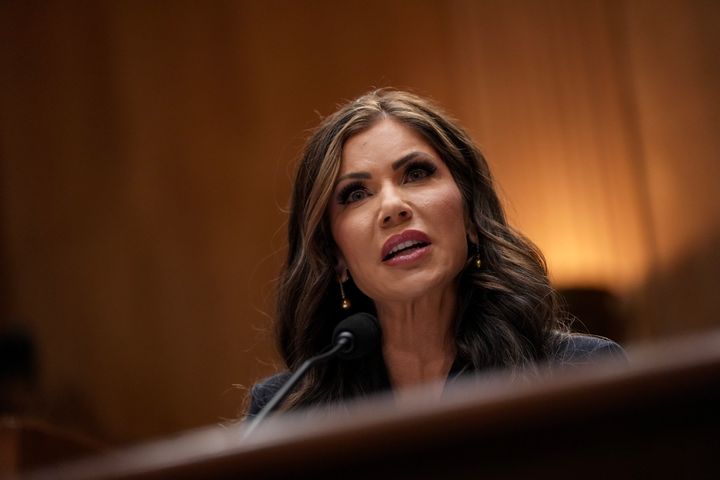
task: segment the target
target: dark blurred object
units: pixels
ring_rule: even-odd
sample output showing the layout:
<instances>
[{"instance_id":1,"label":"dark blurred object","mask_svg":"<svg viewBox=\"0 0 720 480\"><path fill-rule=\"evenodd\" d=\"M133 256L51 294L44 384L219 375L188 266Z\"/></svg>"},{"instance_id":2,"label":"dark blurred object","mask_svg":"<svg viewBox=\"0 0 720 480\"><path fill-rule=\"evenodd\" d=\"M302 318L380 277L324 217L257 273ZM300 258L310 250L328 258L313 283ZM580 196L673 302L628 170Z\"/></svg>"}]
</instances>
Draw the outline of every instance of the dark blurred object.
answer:
<instances>
[{"instance_id":1,"label":"dark blurred object","mask_svg":"<svg viewBox=\"0 0 720 480\"><path fill-rule=\"evenodd\" d=\"M36 357L34 344L30 335L19 328L11 327L0 333L0 413L20 413L24 412L29 403L35 383L36 375Z\"/></svg>"},{"instance_id":2,"label":"dark blurred object","mask_svg":"<svg viewBox=\"0 0 720 480\"><path fill-rule=\"evenodd\" d=\"M625 327L626 323L622 313L620 299L607 290L596 288L578 288L559 289L559 293L566 303L566 309L574 319L571 325L573 331L604 336L619 342L624 340L626 331Z\"/></svg>"},{"instance_id":3,"label":"dark blurred object","mask_svg":"<svg viewBox=\"0 0 720 480\"><path fill-rule=\"evenodd\" d=\"M0 333L0 475L12 474L65 460L75 459L87 454L100 452L103 448L97 442L82 435L49 424L40 420L26 418L33 413L33 400L35 396L37 373L36 348L30 334L21 328L10 326Z\"/></svg>"}]
</instances>

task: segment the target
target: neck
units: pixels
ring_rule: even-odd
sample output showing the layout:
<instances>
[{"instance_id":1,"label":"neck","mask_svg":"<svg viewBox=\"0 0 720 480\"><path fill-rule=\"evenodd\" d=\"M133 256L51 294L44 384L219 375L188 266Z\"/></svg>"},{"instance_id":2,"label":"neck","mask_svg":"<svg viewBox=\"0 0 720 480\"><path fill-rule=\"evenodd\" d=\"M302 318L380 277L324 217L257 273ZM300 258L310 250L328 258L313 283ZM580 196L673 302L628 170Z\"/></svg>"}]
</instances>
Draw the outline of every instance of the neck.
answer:
<instances>
[{"instance_id":1,"label":"neck","mask_svg":"<svg viewBox=\"0 0 720 480\"><path fill-rule=\"evenodd\" d=\"M432 293L411 301L395 302L375 302L383 333L383 353L392 385L397 390L414 385L436 382L442 390L442 382L446 379L455 357L456 349L454 334L454 320L456 308L456 292L454 288L438 293Z\"/></svg>"}]
</instances>

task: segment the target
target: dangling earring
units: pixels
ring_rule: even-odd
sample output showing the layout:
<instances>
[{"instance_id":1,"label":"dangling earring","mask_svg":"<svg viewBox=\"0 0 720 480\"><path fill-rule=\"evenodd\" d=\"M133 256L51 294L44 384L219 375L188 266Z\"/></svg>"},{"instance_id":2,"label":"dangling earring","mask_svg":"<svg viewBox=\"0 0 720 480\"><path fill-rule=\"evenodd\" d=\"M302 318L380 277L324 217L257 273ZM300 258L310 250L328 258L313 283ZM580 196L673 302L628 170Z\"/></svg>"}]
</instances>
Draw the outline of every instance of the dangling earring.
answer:
<instances>
[{"instance_id":1,"label":"dangling earring","mask_svg":"<svg viewBox=\"0 0 720 480\"><path fill-rule=\"evenodd\" d=\"M475 258L475 265L476 269L480 269L482 265L482 263L480 255L479 242L475 245L476 249Z\"/></svg>"},{"instance_id":2,"label":"dangling earring","mask_svg":"<svg viewBox=\"0 0 720 480\"><path fill-rule=\"evenodd\" d=\"M339 277L338 279L338 283L339 283L342 302L341 303L341 308L344 310L349 310L351 307L351 302L346 298L343 286L343 283Z\"/></svg>"}]
</instances>

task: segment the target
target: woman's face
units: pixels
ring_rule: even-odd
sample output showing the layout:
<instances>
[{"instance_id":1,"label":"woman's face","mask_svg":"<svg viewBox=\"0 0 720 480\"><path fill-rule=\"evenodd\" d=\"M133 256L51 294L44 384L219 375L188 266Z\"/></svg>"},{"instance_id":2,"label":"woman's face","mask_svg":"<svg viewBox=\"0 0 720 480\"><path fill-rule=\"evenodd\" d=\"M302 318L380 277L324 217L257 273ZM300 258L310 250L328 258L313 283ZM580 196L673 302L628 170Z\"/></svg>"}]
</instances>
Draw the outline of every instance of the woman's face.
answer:
<instances>
[{"instance_id":1,"label":"woman's face","mask_svg":"<svg viewBox=\"0 0 720 480\"><path fill-rule=\"evenodd\" d=\"M375 301L405 301L418 298L436 289L455 288L455 281L465 264L467 256L467 228L462 196L450 172L435 150L415 130L391 118L384 118L370 128L350 138L345 144L340 171L329 208L332 233L338 249L339 273L347 267L358 288Z\"/></svg>"}]
</instances>

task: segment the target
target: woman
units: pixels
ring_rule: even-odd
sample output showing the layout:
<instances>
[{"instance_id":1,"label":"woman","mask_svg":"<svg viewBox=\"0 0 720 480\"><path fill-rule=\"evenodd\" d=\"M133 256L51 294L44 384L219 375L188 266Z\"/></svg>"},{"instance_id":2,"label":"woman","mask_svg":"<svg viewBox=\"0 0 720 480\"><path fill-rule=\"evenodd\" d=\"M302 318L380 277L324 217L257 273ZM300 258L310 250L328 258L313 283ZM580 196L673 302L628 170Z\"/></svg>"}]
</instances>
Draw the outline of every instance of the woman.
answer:
<instances>
[{"instance_id":1,"label":"woman","mask_svg":"<svg viewBox=\"0 0 720 480\"><path fill-rule=\"evenodd\" d=\"M549 283L545 262L537 247L508 225L486 161L465 132L435 105L410 93L386 89L373 91L345 105L322 122L309 139L300 160L294 182L288 229L288 258L280 277L277 295L277 341L288 370L295 370L303 361L321 352L329 343L334 326L347 315L363 310L377 315L382 331L382 348L375 354L356 361L332 361L314 368L284 404L285 409L335 402L391 388L398 392L411 385L445 380L460 373L500 367L527 372L543 361L576 363L602 352L621 352L619 345L602 338L566 335L556 294ZM254 386L249 414L257 413L289 375L285 372Z\"/></svg>"}]
</instances>

